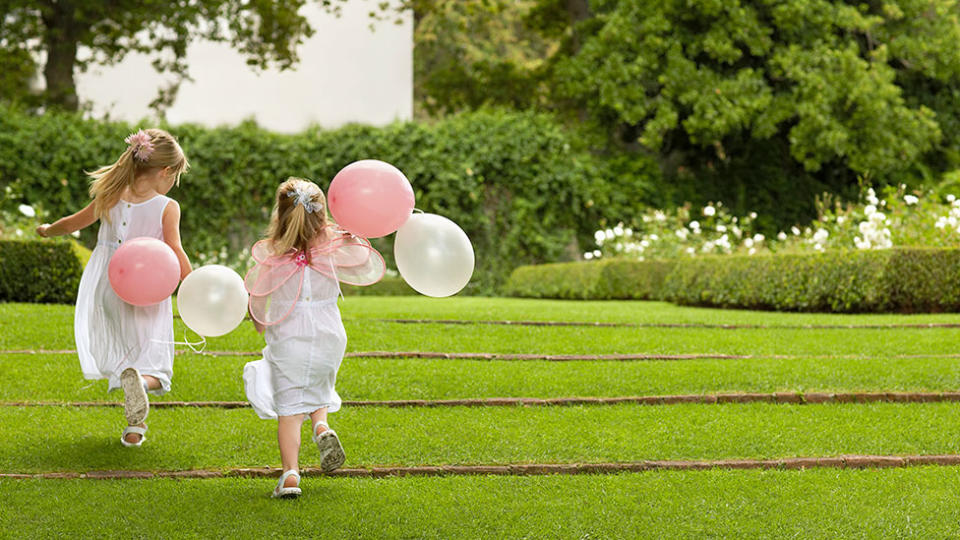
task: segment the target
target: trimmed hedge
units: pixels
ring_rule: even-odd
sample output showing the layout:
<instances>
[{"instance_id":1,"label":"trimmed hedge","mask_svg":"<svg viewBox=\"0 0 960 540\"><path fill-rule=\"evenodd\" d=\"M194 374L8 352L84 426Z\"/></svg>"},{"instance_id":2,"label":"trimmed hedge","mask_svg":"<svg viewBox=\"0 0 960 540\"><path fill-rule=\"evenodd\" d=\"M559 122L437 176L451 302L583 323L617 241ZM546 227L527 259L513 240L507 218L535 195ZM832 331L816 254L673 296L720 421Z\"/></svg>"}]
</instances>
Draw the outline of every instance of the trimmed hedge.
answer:
<instances>
[{"instance_id":1,"label":"trimmed hedge","mask_svg":"<svg viewBox=\"0 0 960 540\"><path fill-rule=\"evenodd\" d=\"M73 243L66 240L37 241L33 240L0 240L0 301L11 302L69 303L75 302L80 279L83 269Z\"/></svg>"},{"instance_id":2,"label":"trimmed hedge","mask_svg":"<svg viewBox=\"0 0 960 540\"><path fill-rule=\"evenodd\" d=\"M531 266L521 266L514 270L505 286L505 293L510 296L571 299L621 299L654 300L660 299L665 279L674 267L674 261L639 261L623 259L610 259L594 262L557 263Z\"/></svg>"},{"instance_id":3,"label":"trimmed hedge","mask_svg":"<svg viewBox=\"0 0 960 540\"><path fill-rule=\"evenodd\" d=\"M548 298L615 299L642 299L665 300L684 305L764 310L820 312L960 312L960 248L897 248L889 250L746 256L724 256L683 259L669 262L612 260L584 263L569 263L516 268L506 287L512 295Z\"/></svg>"},{"instance_id":4,"label":"trimmed hedge","mask_svg":"<svg viewBox=\"0 0 960 540\"><path fill-rule=\"evenodd\" d=\"M517 265L569 260L593 242L594 225L634 212L635 196L652 184L653 169L618 175L617 164L591 155L585 139L565 129L548 114L487 110L452 116L434 123L402 122L378 128L353 124L333 131L313 128L291 135L268 132L249 121L235 127L207 128L190 124L167 127L180 141L193 168L169 194L181 203L183 244L192 257L225 249L232 254L244 253L266 228L276 188L288 175L314 179L325 191L336 172L355 160L374 158L389 162L403 170L413 185L419 210L446 216L462 227L474 245L477 265L474 277L462 294L493 294ZM19 203L39 204L55 217L72 213L88 203L86 171L114 161L125 148L124 137L136 128L126 123L85 119L79 115L52 112L36 116L0 106L0 186L17 181L24 200L3 201L14 213ZM393 268L392 236L372 241ZM94 246L96 226L82 232L83 243Z\"/></svg>"}]
</instances>

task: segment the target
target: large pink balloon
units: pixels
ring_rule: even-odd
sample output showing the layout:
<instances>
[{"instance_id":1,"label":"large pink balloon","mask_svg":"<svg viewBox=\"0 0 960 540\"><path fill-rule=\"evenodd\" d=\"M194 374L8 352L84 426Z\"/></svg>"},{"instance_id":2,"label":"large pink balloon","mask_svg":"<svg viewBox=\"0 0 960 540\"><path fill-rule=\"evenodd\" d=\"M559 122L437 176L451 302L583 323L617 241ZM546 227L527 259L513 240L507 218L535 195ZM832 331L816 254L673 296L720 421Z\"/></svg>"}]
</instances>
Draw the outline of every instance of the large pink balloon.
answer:
<instances>
[{"instance_id":1,"label":"large pink balloon","mask_svg":"<svg viewBox=\"0 0 960 540\"><path fill-rule=\"evenodd\" d=\"M153 305L162 301L173 293L179 281L180 271L179 262L175 253L168 245L159 239L147 237L138 237L123 243L112 256L108 268L108 275L111 286L117 295L128 303L139 306Z\"/></svg>"},{"instance_id":2,"label":"large pink balloon","mask_svg":"<svg viewBox=\"0 0 960 540\"><path fill-rule=\"evenodd\" d=\"M387 163L377 160L361 160L346 166L333 179L328 190L327 198L332 216L341 227L359 236L370 238L382 237L394 232L402 226L410 216L414 207L415 197L409 181L399 169Z\"/></svg>"}]
</instances>

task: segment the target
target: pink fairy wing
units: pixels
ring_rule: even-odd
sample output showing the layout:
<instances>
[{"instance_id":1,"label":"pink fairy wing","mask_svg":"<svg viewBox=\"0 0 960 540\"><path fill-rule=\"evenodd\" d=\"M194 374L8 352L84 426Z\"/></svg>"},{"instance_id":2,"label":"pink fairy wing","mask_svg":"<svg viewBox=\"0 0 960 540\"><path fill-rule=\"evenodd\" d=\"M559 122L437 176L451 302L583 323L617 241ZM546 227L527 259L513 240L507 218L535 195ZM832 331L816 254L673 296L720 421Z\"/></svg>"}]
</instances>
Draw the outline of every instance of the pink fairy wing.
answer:
<instances>
[{"instance_id":1,"label":"pink fairy wing","mask_svg":"<svg viewBox=\"0 0 960 540\"><path fill-rule=\"evenodd\" d=\"M372 247L367 239L350 235L340 235L332 240L311 250L311 268L343 283L362 286L371 285L381 280L385 272L385 264L382 256L376 249Z\"/></svg>"},{"instance_id":2,"label":"pink fairy wing","mask_svg":"<svg viewBox=\"0 0 960 540\"><path fill-rule=\"evenodd\" d=\"M283 320L292 311L300 292L304 275L303 266L297 264L294 256L290 254L277 256L270 253L268 245L259 241L252 249L252 255L256 263L248 272L244 280L245 287L250 295L249 305L251 316L258 322L265 325L275 324Z\"/></svg>"}]
</instances>

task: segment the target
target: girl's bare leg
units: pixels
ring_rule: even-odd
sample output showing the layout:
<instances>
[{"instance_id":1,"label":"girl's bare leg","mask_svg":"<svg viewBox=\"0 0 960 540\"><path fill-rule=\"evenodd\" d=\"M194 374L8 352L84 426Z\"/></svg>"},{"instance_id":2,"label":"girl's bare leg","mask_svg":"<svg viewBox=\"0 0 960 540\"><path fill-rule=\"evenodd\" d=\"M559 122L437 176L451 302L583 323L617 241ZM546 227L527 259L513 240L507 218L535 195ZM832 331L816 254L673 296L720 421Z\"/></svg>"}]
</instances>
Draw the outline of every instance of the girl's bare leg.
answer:
<instances>
[{"instance_id":1,"label":"girl's bare leg","mask_svg":"<svg viewBox=\"0 0 960 540\"><path fill-rule=\"evenodd\" d=\"M281 457L282 467L282 471L295 470L299 471L298 462L298 458L301 440L302 418L301 414L293 416L282 416L278 417L278 440ZM288 477L285 483L284 487L296 487L298 481L293 477Z\"/></svg>"},{"instance_id":2,"label":"girl's bare leg","mask_svg":"<svg viewBox=\"0 0 960 540\"><path fill-rule=\"evenodd\" d=\"M329 429L325 426L321 425L318 426L318 422L326 422L327 416L327 409L325 406L324 408L318 409L312 412L310 415L313 431L315 435Z\"/></svg>"}]
</instances>

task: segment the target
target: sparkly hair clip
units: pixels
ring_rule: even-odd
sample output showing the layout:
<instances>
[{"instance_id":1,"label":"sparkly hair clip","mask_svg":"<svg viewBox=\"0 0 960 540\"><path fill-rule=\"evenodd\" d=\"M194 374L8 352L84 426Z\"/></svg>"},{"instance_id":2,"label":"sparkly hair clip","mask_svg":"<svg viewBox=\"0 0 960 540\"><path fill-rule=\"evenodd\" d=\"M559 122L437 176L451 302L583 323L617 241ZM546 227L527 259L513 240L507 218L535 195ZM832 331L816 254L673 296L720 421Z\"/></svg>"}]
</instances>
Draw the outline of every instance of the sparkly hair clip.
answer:
<instances>
[{"instance_id":1,"label":"sparkly hair clip","mask_svg":"<svg viewBox=\"0 0 960 540\"><path fill-rule=\"evenodd\" d=\"M288 197L295 198L294 204L299 204L303 206L308 213L319 212L322 210L322 205L311 200L316 193L316 190L311 188L309 184L305 185L301 184L296 186L295 188L287 193Z\"/></svg>"},{"instance_id":2,"label":"sparkly hair clip","mask_svg":"<svg viewBox=\"0 0 960 540\"><path fill-rule=\"evenodd\" d=\"M146 162L150 157L154 150L154 147L150 135L141 129L135 133L128 136L124 141L133 148L134 155L135 159L142 162Z\"/></svg>"}]
</instances>

